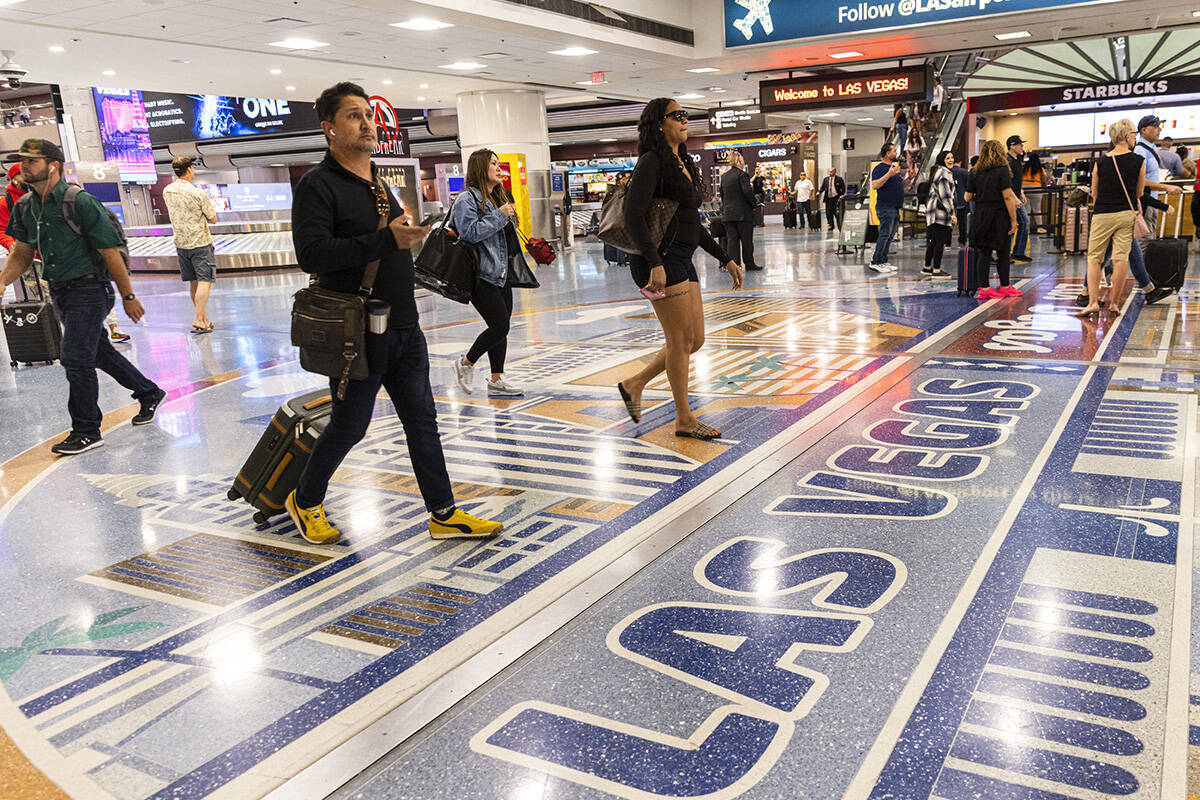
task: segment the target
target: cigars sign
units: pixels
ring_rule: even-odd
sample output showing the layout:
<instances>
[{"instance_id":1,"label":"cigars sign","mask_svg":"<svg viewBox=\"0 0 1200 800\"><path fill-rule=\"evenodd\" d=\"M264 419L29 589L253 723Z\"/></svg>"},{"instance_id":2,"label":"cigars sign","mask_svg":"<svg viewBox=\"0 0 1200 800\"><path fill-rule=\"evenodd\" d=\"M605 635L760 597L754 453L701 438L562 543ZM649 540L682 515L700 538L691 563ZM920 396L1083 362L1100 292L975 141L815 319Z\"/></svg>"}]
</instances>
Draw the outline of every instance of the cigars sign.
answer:
<instances>
[{"instance_id":1,"label":"cigars sign","mask_svg":"<svg viewBox=\"0 0 1200 800\"><path fill-rule=\"evenodd\" d=\"M760 106L763 111L786 111L841 106L875 101L894 102L908 102L928 99L933 84L930 67L922 65L914 67L766 81L760 83Z\"/></svg>"}]
</instances>

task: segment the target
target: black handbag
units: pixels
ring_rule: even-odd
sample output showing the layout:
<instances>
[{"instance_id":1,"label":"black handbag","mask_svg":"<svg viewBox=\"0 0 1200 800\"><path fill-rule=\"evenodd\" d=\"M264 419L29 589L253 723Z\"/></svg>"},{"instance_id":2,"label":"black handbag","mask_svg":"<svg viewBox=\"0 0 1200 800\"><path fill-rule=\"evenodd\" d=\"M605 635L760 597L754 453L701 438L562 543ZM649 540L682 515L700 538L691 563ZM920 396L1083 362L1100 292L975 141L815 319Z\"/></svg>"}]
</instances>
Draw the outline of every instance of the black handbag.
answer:
<instances>
[{"instance_id":1,"label":"black handbag","mask_svg":"<svg viewBox=\"0 0 1200 800\"><path fill-rule=\"evenodd\" d=\"M302 369L339 380L336 393L339 400L344 398L348 380L363 380L371 374L367 356L367 305L381 262L377 258L366 265L358 292L342 292L319 287L316 274L310 276L310 285L295 293L291 321L291 341L299 350ZM387 227L389 214L380 214L377 231Z\"/></svg>"},{"instance_id":2,"label":"black handbag","mask_svg":"<svg viewBox=\"0 0 1200 800\"><path fill-rule=\"evenodd\" d=\"M429 235L414 263L414 277L417 284L443 297L461 303L468 303L472 295L479 268L479 255L475 246L462 240L448 225L455 200L452 202L445 216Z\"/></svg>"},{"instance_id":3,"label":"black handbag","mask_svg":"<svg viewBox=\"0 0 1200 800\"><path fill-rule=\"evenodd\" d=\"M509 257L507 284L514 288L539 288L540 284L532 270L528 265L522 245L523 236L511 221L505 226L507 246Z\"/></svg>"}]
</instances>

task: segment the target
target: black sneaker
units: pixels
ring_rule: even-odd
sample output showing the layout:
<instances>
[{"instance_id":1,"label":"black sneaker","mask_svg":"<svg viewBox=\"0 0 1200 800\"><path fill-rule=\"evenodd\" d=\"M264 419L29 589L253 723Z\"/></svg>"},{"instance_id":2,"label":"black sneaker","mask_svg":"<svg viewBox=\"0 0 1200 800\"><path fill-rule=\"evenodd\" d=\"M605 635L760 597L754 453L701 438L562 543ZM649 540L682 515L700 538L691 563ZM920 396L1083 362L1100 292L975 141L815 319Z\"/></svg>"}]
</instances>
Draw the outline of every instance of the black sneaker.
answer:
<instances>
[{"instance_id":1,"label":"black sneaker","mask_svg":"<svg viewBox=\"0 0 1200 800\"><path fill-rule=\"evenodd\" d=\"M59 455L73 455L103 446L103 441L99 436L94 437L75 433L71 433L66 439L52 446L51 451Z\"/></svg>"},{"instance_id":2,"label":"black sneaker","mask_svg":"<svg viewBox=\"0 0 1200 800\"><path fill-rule=\"evenodd\" d=\"M156 398L152 400L142 402L138 414L133 417L131 421L134 426L147 424L153 421L158 407L166 397L166 392L160 389Z\"/></svg>"},{"instance_id":3,"label":"black sneaker","mask_svg":"<svg viewBox=\"0 0 1200 800\"><path fill-rule=\"evenodd\" d=\"M1010 259L1015 262L1028 263L1032 261L1030 257L1023 255L1018 255L1014 254Z\"/></svg>"},{"instance_id":4,"label":"black sneaker","mask_svg":"<svg viewBox=\"0 0 1200 800\"><path fill-rule=\"evenodd\" d=\"M1085 292L1078 295L1074 302L1075 306L1081 308L1086 307L1089 303L1089 294Z\"/></svg>"},{"instance_id":5,"label":"black sneaker","mask_svg":"<svg viewBox=\"0 0 1200 800\"><path fill-rule=\"evenodd\" d=\"M1155 303L1171 294L1173 290L1169 287L1155 287L1155 288L1145 293L1144 303L1147 305Z\"/></svg>"}]
</instances>

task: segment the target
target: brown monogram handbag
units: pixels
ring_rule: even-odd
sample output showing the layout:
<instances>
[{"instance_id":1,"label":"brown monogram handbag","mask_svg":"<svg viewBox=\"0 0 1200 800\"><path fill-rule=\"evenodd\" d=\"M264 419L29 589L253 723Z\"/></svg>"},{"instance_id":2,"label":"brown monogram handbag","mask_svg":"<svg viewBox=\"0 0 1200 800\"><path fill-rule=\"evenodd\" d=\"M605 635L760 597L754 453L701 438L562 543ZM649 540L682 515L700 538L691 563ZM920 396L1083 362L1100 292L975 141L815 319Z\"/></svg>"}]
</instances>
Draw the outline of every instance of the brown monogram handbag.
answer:
<instances>
[{"instance_id":1,"label":"brown monogram handbag","mask_svg":"<svg viewBox=\"0 0 1200 800\"><path fill-rule=\"evenodd\" d=\"M607 192L601 208L598 237L601 241L627 253L636 254L640 252L626 224L626 207L629 189L628 185L613 187ZM664 197L653 197L647 211L647 223L653 240L658 248L662 242L679 206L678 202Z\"/></svg>"}]
</instances>

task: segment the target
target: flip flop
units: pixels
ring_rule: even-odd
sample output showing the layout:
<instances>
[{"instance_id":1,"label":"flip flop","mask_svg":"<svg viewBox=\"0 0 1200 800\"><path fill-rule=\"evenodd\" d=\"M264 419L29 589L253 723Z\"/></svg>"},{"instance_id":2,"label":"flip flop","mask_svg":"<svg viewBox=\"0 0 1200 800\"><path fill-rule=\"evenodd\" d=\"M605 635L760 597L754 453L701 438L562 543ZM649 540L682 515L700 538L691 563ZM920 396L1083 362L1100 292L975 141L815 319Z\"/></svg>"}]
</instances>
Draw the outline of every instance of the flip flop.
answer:
<instances>
[{"instance_id":1,"label":"flip flop","mask_svg":"<svg viewBox=\"0 0 1200 800\"><path fill-rule=\"evenodd\" d=\"M641 406L640 402L635 402L624 387L622 382L618 382L617 388L621 396L622 400L629 415L634 422L640 422L641 414Z\"/></svg>"},{"instance_id":2,"label":"flip flop","mask_svg":"<svg viewBox=\"0 0 1200 800\"><path fill-rule=\"evenodd\" d=\"M719 438L722 432L704 423L698 423L697 427L691 431L675 431L675 436L680 437L697 439L703 441L708 441Z\"/></svg>"}]
</instances>

